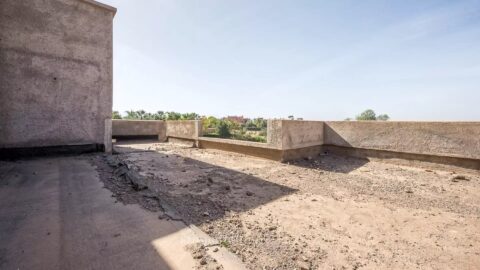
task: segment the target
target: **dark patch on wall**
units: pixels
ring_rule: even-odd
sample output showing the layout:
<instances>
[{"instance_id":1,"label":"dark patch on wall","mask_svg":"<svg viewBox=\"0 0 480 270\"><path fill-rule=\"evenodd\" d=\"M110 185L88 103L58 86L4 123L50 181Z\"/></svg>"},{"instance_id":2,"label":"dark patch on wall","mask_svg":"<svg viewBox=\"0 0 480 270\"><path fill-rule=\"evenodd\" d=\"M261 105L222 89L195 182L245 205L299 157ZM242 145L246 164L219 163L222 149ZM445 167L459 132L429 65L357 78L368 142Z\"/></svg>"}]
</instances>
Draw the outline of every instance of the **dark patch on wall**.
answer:
<instances>
[{"instance_id":1,"label":"dark patch on wall","mask_svg":"<svg viewBox=\"0 0 480 270\"><path fill-rule=\"evenodd\" d=\"M0 160L13 160L23 158L27 158L43 156L73 155L95 152L102 152L105 150L105 146L102 144L86 144L82 145L72 145L56 146L36 147L14 148L0 148Z\"/></svg>"},{"instance_id":2,"label":"dark patch on wall","mask_svg":"<svg viewBox=\"0 0 480 270\"><path fill-rule=\"evenodd\" d=\"M156 140L158 139L158 135L113 135L112 138L119 140Z\"/></svg>"},{"instance_id":3,"label":"dark patch on wall","mask_svg":"<svg viewBox=\"0 0 480 270\"><path fill-rule=\"evenodd\" d=\"M401 159L405 160L426 162L439 164L456 166L464 168L480 170L480 160L476 159L473 159L457 157L442 156L436 155L419 154L391 151L385 150L367 149L348 147L329 145L324 145L323 148L327 152L340 155L362 158L396 159Z\"/></svg>"},{"instance_id":4,"label":"dark patch on wall","mask_svg":"<svg viewBox=\"0 0 480 270\"><path fill-rule=\"evenodd\" d=\"M214 149L222 150L226 151L235 152L248 155L264 158L277 161L283 161L283 157L284 151L282 150L268 148L264 148L252 146L233 144L227 142L223 143L221 142L205 141L199 140L199 148Z\"/></svg>"}]
</instances>

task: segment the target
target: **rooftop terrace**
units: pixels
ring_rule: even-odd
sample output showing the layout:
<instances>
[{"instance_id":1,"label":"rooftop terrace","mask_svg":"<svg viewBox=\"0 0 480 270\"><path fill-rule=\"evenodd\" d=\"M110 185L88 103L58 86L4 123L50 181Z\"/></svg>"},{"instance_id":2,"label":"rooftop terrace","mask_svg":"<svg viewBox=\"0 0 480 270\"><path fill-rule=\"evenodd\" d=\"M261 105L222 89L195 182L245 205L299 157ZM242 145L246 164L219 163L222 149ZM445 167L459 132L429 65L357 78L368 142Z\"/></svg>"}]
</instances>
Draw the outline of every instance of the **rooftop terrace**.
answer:
<instances>
[{"instance_id":1,"label":"rooftop terrace","mask_svg":"<svg viewBox=\"0 0 480 270\"><path fill-rule=\"evenodd\" d=\"M352 268L381 269L447 268L472 269L480 265L479 257L480 175L477 170L433 164L409 166L399 160L371 160L325 153L312 157L284 163L237 153L213 149L199 149L183 143L144 141L117 141L114 155L90 154L64 158L48 158L0 163L0 174L2 178L0 218L4 221L0 230L8 235L1 256L3 266L32 268L56 265L80 269L93 263L101 268L129 269L133 267L169 269L236 269L283 269Z\"/></svg>"}]
</instances>

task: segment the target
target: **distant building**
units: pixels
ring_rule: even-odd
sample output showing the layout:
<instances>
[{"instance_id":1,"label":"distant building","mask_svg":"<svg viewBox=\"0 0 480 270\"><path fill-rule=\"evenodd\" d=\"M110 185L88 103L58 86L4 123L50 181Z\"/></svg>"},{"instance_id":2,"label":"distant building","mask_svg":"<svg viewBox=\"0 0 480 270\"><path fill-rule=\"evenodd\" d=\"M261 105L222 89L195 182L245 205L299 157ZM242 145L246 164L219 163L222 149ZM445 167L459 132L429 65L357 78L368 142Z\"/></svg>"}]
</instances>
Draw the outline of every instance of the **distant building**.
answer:
<instances>
[{"instance_id":1,"label":"distant building","mask_svg":"<svg viewBox=\"0 0 480 270\"><path fill-rule=\"evenodd\" d=\"M248 118L244 118L243 116L228 116L224 119L240 124L245 124L247 122Z\"/></svg>"}]
</instances>

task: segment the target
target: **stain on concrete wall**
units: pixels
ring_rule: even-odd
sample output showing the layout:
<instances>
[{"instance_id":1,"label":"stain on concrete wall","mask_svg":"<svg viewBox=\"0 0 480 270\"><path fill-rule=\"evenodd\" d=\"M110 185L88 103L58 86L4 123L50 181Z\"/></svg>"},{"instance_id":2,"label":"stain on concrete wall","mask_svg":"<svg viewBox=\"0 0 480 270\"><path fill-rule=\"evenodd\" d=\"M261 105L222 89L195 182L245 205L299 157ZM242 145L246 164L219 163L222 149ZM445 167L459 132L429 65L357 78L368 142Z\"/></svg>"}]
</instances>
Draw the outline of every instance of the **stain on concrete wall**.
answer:
<instances>
[{"instance_id":1,"label":"stain on concrete wall","mask_svg":"<svg viewBox=\"0 0 480 270\"><path fill-rule=\"evenodd\" d=\"M381 150L419 154L447 156L467 158L480 159L480 122L393 122L389 121L385 122L369 121L335 121L333 122L325 122L325 140L324 144L337 146Z\"/></svg>"},{"instance_id":2,"label":"stain on concrete wall","mask_svg":"<svg viewBox=\"0 0 480 270\"><path fill-rule=\"evenodd\" d=\"M93 1L71 0L1 0L0 6L0 148L35 147L59 145L108 144L110 128L105 126L110 123L112 107L112 26L115 9L97 4Z\"/></svg>"},{"instance_id":3,"label":"stain on concrete wall","mask_svg":"<svg viewBox=\"0 0 480 270\"><path fill-rule=\"evenodd\" d=\"M112 136L144 136L153 135L157 136L160 141L166 141L166 121L146 120L112 120Z\"/></svg>"}]
</instances>

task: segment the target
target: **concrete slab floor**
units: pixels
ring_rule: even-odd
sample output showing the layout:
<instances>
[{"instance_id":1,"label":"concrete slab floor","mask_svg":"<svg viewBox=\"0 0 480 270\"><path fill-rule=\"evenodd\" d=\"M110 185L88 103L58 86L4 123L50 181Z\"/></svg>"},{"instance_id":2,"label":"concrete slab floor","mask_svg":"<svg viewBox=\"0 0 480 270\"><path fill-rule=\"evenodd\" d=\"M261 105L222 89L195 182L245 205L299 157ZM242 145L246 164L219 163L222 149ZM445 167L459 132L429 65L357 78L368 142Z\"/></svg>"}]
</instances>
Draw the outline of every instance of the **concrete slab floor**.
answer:
<instances>
[{"instance_id":1,"label":"concrete slab floor","mask_svg":"<svg viewBox=\"0 0 480 270\"><path fill-rule=\"evenodd\" d=\"M47 158L10 162L0 162L0 269L191 269L198 263L184 247L196 243L212 242L214 240L193 227L187 227L184 223L157 219L158 215L153 212L149 212L137 205L125 205L116 202L109 191L104 189L96 169L85 156ZM241 265L225 250L220 250L215 257L226 267L242 269Z\"/></svg>"}]
</instances>

